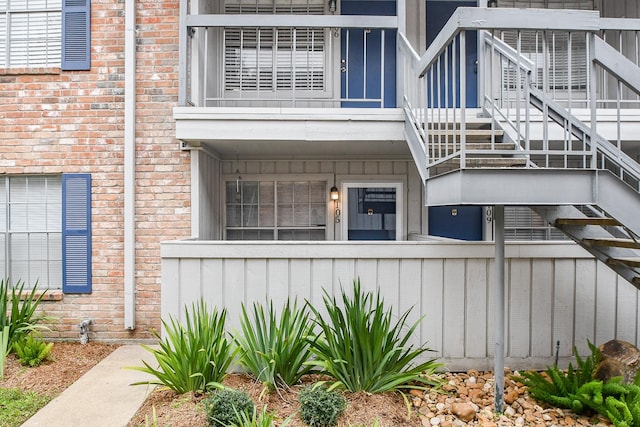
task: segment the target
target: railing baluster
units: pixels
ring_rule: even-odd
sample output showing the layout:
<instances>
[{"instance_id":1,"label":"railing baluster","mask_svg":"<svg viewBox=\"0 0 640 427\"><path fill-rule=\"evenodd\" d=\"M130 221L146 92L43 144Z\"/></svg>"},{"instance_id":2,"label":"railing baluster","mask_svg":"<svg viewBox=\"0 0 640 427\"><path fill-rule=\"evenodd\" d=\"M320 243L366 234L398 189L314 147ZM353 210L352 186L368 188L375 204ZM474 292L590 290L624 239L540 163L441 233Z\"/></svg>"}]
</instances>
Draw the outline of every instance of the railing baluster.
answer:
<instances>
[{"instance_id":1,"label":"railing baluster","mask_svg":"<svg viewBox=\"0 0 640 427\"><path fill-rule=\"evenodd\" d=\"M466 166L466 31L460 31L460 80L461 84L460 93L460 104L461 112L460 119L461 123L460 130L460 167L464 169Z\"/></svg>"}]
</instances>

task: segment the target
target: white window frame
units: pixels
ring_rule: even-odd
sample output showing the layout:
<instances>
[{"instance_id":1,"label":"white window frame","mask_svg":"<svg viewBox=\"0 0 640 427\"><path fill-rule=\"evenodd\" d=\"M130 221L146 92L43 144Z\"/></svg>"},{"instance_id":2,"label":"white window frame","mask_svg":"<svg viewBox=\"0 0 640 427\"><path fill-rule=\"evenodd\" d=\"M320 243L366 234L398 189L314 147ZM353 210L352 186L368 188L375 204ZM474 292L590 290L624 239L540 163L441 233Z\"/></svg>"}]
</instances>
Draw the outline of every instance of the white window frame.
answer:
<instances>
[{"instance_id":1,"label":"white window frame","mask_svg":"<svg viewBox=\"0 0 640 427\"><path fill-rule=\"evenodd\" d=\"M404 203L404 182L400 181L343 181L341 185L340 202L340 208L341 212L340 221L342 225L341 230L341 240L348 240L348 216L349 208L347 195L350 188L361 188L365 187L374 188L395 188L396 192L396 241L406 240L405 237L406 234L403 227L403 220L406 210Z\"/></svg>"},{"instance_id":2,"label":"white window frame","mask_svg":"<svg viewBox=\"0 0 640 427\"><path fill-rule=\"evenodd\" d=\"M0 217L4 221L0 225L0 233L3 237L2 248L5 256L0 260L3 264L0 273L0 280L9 277L13 283L19 280L25 281L27 287L34 286L37 280L39 288L62 289L62 192L61 175L29 175L27 176L12 176L0 177L0 190L3 194L0 198L0 207L3 211ZM46 252L44 261L46 262L46 277L32 275L32 270L28 268L23 275L12 270L12 241L19 235L27 235L27 258L22 261L32 265L32 252L30 235L46 235L47 244L45 249L40 251L40 255ZM11 216L15 206L22 205L25 210L17 212L23 214L31 209L42 209L42 203L29 198L29 178L45 179L44 190L44 198L45 204L51 200L57 200L57 206L53 206L52 210L45 208L44 228L32 228L25 217L26 229L16 228L12 226ZM16 202L11 200L12 182L18 178L26 180L27 185L23 200ZM56 180L58 192L50 194L52 188L49 180ZM61 243L55 250L52 245L56 240ZM30 202L36 204L30 206ZM54 242L50 242L53 237ZM54 249L56 253L51 253Z\"/></svg>"},{"instance_id":3,"label":"white window frame","mask_svg":"<svg viewBox=\"0 0 640 427\"><path fill-rule=\"evenodd\" d=\"M223 71L220 75L220 86L224 99L265 100L275 100L288 101L293 99L300 100L322 100L334 98L335 84L332 72L336 47L332 33L329 29L320 30L323 34L323 39L322 89L296 88L296 82L289 81L290 88L278 89L275 64L277 65L278 57L282 58L282 55L293 51L285 49L281 50L277 48L277 35L270 48L264 49L268 52L266 56L259 55L255 48L247 47L258 56L265 58L269 57L272 71L270 88L246 88L240 87L228 90L227 75L227 43L224 35L229 29L224 28L221 32L219 51L222 57ZM295 31L319 31L316 29L307 29L302 22L300 27ZM275 2L280 1L286 6L291 5L291 0L271 0ZM304 55L304 51L298 51L294 50L299 61ZM327 13L327 2L323 0L316 3L322 3L323 11ZM258 28L240 28L240 31L254 31ZM262 6L266 5L266 0L256 0ZM274 13L276 12L262 9L259 13ZM273 29L273 31L289 31L292 29ZM304 3L304 0L294 0L294 3ZM258 65L257 70L267 67ZM301 22L303 20L305 15L301 15ZM269 28L262 28L262 30L272 30ZM244 5L250 2L243 0ZM261 80L256 75L256 81Z\"/></svg>"},{"instance_id":4,"label":"white window frame","mask_svg":"<svg viewBox=\"0 0 640 427\"><path fill-rule=\"evenodd\" d=\"M0 68L61 67L62 35L62 0L0 0Z\"/></svg>"},{"instance_id":5,"label":"white window frame","mask_svg":"<svg viewBox=\"0 0 640 427\"><path fill-rule=\"evenodd\" d=\"M295 176L273 175L247 175L243 174L240 178L236 175L224 175L221 184L221 190L222 220L223 240L228 240L227 231L233 227L228 227L227 208L227 196L226 191L228 182L273 182L274 186L274 225L266 227L236 227L238 228L273 230L274 239L269 241L286 241L278 239L278 230L290 230L301 229L312 230L313 227L278 226L277 221L277 217L278 213L277 208L278 203L277 196L277 184L283 182L324 182L325 186L325 196L324 200L325 208L325 223L324 227L316 227L324 230L324 240L330 240L333 238L332 227L333 216L331 209L333 205L329 199L329 176L323 175L307 175Z\"/></svg>"}]
</instances>

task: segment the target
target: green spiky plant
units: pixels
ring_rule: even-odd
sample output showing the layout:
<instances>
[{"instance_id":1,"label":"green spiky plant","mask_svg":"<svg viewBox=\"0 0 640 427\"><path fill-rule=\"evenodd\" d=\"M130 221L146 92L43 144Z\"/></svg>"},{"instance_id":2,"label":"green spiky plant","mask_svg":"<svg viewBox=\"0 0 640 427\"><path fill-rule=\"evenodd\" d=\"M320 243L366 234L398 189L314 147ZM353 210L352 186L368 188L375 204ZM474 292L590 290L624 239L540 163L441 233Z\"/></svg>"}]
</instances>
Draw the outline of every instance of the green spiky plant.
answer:
<instances>
[{"instance_id":1,"label":"green spiky plant","mask_svg":"<svg viewBox=\"0 0 640 427\"><path fill-rule=\"evenodd\" d=\"M4 370L7 356L14 348L14 344L23 337L33 331L38 330L45 330L48 328L40 323L49 319L46 316L37 314L38 307L46 292L46 288L39 293L37 281L31 290L25 291L26 282L19 280L12 285L8 278L0 280L0 379L4 378Z\"/></svg>"},{"instance_id":2,"label":"green spiky plant","mask_svg":"<svg viewBox=\"0 0 640 427\"><path fill-rule=\"evenodd\" d=\"M8 339L7 350L11 351L14 343L24 336L35 330L45 330L48 328L41 324L49 319L45 316L37 313L38 307L47 291L46 289L39 290L37 281L31 289L26 289L26 283L20 279L12 285L10 279L4 279L0 281L0 331L8 326Z\"/></svg>"},{"instance_id":3,"label":"green spiky plant","mask_svg":"<svg viewBox=\"0 0 640 427\"><path fill-rule=\"evenodd\" d=\"M589 347L591 351L591 355L582 360L576 348L573 349L577 367L570 363L566 372L555 366L546 368L544 374L535 371L525 372L513 378L528 387L530 395L538 400L549 403L555 406L571 409L577 413L582 413L585 409L585 401L589 402L587 408L602 404L601 388L602 382L599 387L594 379L594 370L601 357L600 353L596 346L588 342ZM579 396L592 396L594 399L580 399Z\"/></svg>"},{"instance_id":4,"label":"green spiky plant","mask_svg":"<svg viewBox=\"0 0 640 427\"><path fill-rule=\"evenodd\" d=\"M135 383L135 385L157 384L165 386L179 393L193 392L202 393L212 388L218 388L235 356L237 351L227 337L226 328L226 309L219 312L215 308L211 312L207 307L202 299L197 303L192 304L191 308L185 306L185 321L182 323L170 316L169 322L162 321L165 331L166 338L162 339L158 331L152 331L159 340L160 349L155 349L145 345L142 346L153 354L159 367L155 368L145 361L141 361L145 366L129 368L151 374L155 379L151 381Z\"/></svg>"},{"instance_id":5,"label":"green spiky plant","mask_svg":"<svg viewBox=\"0 0 640 427\"><path fill-rule=\"evenodd\" d=\"M239 357L239 362L271 391L278 387L287 387L296 383L304 375L310 372L314 367L304 364L312 357L308 338L313 336L314 325L311 320L309 311L305 307L299 308L295 300L292 305L288 299L278 315L270 301L268 311L260 304L254 303L251 317L242 304L241 333L235 334L234 338L240 350Z\"/></svg>"},{"instance_id":6,"label":"green spiky plant","mask_svg":"<svg viewBox=\"0 0 640 427\"><path fill-rule=\"evenodd\" d=\"M363 391L374 393L410 388L424 389L439 384L431 378L434 371L443 365L432 359L417 363L418 359L433 350L426 347L415 347L408 342L422 319L409 326L407 322L410 310L396 317L390 308L385 306L379 290L375 293L362 291L359 279L353 281L353 297L349 297L342 289L342 305L325 291L323 299L327 314L326 319L314 308L310 305L322 333L320 338L310 342L316 359L309 362L336 380L330 388L340 387L352 392Z\"/></svg>"}]
</instances>

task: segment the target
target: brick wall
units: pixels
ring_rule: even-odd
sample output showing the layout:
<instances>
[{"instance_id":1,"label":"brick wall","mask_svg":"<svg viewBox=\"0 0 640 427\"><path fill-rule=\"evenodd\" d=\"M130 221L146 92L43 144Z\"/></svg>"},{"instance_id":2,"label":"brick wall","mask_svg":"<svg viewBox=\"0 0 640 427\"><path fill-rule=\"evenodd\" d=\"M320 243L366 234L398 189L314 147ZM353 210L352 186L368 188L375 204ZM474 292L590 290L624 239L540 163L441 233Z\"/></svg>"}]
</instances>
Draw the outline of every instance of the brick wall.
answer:
<instances>
[{"instance_id":1,"label":"brick wall","mask_svg":"<svg viewBox=\"0 0 640 427\"><path fill-rule=\"evenodd\" d=\"M64 295L62 300L43 303L47 314L58 318L55 335L65 338L78 338L78 321L87 318L94 319L91 338L105 340L150 338L149 329L160 327L160 241L188 237L190 232L189 154L179 150L179 144L175 137L172 109L177 101L177 84L179 1L137 1L136 146L136 331L124 331L123 252L123 196L124 64L124 2L120 0L92 0L91 33L91 70L72 72L49 69L0 70L0 174L36 174L91 173L92 177L93 293L89 295Z\"/></svg>"}]
</instances>

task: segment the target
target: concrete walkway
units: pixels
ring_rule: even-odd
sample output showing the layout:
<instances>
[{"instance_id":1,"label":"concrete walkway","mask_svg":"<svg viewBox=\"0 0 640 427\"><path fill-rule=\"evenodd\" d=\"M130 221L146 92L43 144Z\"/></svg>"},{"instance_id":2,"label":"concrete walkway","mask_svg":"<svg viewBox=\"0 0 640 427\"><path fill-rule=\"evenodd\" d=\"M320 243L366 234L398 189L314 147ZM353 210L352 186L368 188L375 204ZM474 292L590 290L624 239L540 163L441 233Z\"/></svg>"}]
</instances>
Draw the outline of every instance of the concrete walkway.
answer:
<instances>
[{"instance_id":1,"label":"concrete walkway","mask_svg":"<svg viewBox=\"0 0 640 427\"><path fill-rule=\"evenodd\" d=\"M131 386L131 383L150 380L150 376L142 372L122 368L133 366L142 366L142 358L150 363L155 360L152 354L138 345L125 345L118 348L22 425L22 427L115 427L126 426L154 387L145 385Z\"/></svg>"}]
</instances>

